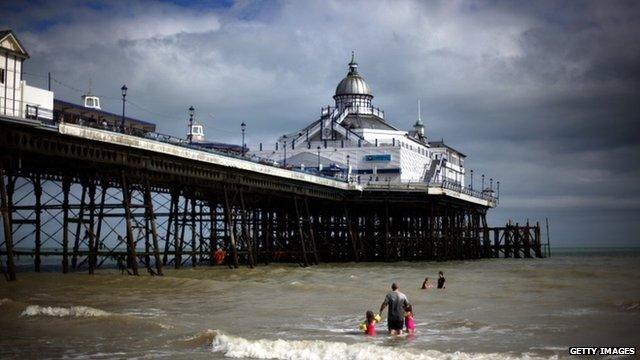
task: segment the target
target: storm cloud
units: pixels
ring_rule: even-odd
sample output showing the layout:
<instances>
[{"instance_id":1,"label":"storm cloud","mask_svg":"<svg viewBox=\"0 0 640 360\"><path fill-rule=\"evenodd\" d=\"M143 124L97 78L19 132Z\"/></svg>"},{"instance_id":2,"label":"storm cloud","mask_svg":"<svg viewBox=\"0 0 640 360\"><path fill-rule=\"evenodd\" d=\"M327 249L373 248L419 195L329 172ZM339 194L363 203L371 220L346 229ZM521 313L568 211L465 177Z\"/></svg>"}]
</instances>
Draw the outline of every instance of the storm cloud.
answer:
<instances>
[{"instance_id":1,"label":"storm cloud","mask_svg":"<svg viewBox=\"0 0 640 360\"><path fill-rule=\"evenodd\" d=\"M321 106L329 105L336 85L345 73L352 49L374 96L374 105L384 108L388 122L407 130L416 119L416 99L421 99L427 137L444 140L467 155L466 169L474 169L476 187L480 186L480 173L500 182L500 206L490 214L490 223L550 219L553 244L614 246L638 245L640 202L639 124L640 120L640 3L632 1L536 2L489 1L483 2L362 1L228 2L213 4L186 1L86 2L63 1L45 2L29 1L0 4L0 28L12 28L32 56L25 64L25 79L31 84L46 87L46 73L53 73L56 98L78 102L83 91L89 90L101 96L105 110L119 111L119 86L128 84L131 116L157 123L160 132L183 136L186 130L187 108L193 104L210 140L239 142L241 121L247 122L249 146L274 142L277 135L297 129L318 118Z\"/></svg>"}]
</instances>

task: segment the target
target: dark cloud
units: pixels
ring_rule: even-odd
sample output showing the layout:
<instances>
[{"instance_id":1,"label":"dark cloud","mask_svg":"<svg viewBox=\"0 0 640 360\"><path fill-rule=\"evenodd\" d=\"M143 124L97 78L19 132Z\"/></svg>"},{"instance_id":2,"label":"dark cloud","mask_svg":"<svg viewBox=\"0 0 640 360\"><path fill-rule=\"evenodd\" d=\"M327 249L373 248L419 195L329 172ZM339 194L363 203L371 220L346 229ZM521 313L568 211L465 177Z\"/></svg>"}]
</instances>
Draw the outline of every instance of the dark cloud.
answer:
<instances>
[{"instance_id":1,"label":"dark cloud","mask_svg":"<svg viewBox=\"0 0 640 360\"><path fill-rule=\"evenodd\" d=\"M303 126L317 117L321 106L329 105L336 84L344 76L350 51L355 49L361 70L374 93L374 104L384 109L390 122L407 130L415 119L415 100L421 97L428 136L446 141L468 155L467 169L475 169L475 185L479 187L480 173L501 181L501 206L492 213L491 222L551 217L557 244L638 244L636 220L640 214L640 166L639 162L640 84L640 3L633 1L533 2L494 1L478 2L245 2L192 6L150 1L122 2L12 2L0 6L3 16L0 26L14 29L32 55L25 67L27 81L43 86L47 71L65 85L54 83L55 96L76 102L91 79L93 92L101 95L106 108L117 112L119 88L125 82L130 90L132 115L159 123L160 131L183 135L187 108L194 104L210 138L222 141L240 141L239 123L247 122L249 143L274 142L277 135Z\"/></svg>"}]
</instances>

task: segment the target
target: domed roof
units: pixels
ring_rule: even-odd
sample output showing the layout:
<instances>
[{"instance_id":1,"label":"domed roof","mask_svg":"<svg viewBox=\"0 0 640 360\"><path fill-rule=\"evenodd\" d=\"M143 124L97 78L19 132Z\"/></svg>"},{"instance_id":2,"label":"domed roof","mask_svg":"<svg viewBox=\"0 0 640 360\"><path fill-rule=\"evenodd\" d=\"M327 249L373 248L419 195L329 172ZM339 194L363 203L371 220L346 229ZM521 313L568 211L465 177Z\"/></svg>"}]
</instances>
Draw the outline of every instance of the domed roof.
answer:
<instances>
[{"instance_id":1,"label":"domed roof","mask_svg":"<svg viewBox=\"0 0 640 360\"><path fill-rule=\"evenodd\" d=\"M359 74L357 70L358 64L355 62L353 52L352 54L352 58L349 64L349 72L346 77L342 79L336 88L335 96L348 95L371 95L370 89L366 82Z\"/></svg>"}]
</instances>

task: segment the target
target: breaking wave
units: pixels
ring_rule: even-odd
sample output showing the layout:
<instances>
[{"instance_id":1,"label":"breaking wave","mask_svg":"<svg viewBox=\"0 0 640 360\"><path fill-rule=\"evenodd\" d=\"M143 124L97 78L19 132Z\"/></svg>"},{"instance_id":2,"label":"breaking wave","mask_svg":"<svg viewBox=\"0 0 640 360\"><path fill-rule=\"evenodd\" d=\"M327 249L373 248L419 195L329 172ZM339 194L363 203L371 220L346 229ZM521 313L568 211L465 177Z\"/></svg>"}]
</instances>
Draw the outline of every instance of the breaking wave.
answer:
<instances>
[{"instance_id":1,"label":"breaking wave","mask_svg":"<svg viewBox=\"0 0 640 360\"><path fill-rule=\"evenodd\" d=\"M106 311L94 308L83 306L74 306L66 308L64 307L54 307L34 305L29 305L21 314L21 316L41 316L64 317L100 317L111 316L112 314Z\"/></svg>"},{"instance_id":2,"label":"breaking wave","mask_svg":"<svg viewBox=\"0 0 640 360\"><path fill-rule=\"evenodd\" d=\"M456 352L452 353L445 353L433 350L419 352L395 347L386 347L369 343L364 338L362 343L349 344L341 342L334 342L315 340L269 340L265 339L251 340L224 334L217 330L208 330L194 337L195 343L211 339L212 351L231 358L273 359L292 360L318 360L322 359L349 360L361 360L376 359L395 360L399 359L416 360L467 360L500 359L504 360L519 359L546 359L526 354L515 356L507 354L492 353L488 354ZM549 359L557 359L556 355Z\"/></svg>"},{"instance_id":3,"label":"breaking wave","mask_svg":"<svg viewBox=\"0 0 640 360\"><path fill-rule=\"evenodd\" d=\"M620 301L622 302L617 302L616 305L621 309L627 311L640 311L640 301Z\"/></svg>"},{"instance_id":4,"label":"breaking wave","mask_svg":"<svg viewBox=\"0 0 640 360\"><path fill-rule=\"evenodd\" d=\"M12 301L11 299L5 298L0 298L0 306L1 306Z\"/></svg>"}]
</instances>

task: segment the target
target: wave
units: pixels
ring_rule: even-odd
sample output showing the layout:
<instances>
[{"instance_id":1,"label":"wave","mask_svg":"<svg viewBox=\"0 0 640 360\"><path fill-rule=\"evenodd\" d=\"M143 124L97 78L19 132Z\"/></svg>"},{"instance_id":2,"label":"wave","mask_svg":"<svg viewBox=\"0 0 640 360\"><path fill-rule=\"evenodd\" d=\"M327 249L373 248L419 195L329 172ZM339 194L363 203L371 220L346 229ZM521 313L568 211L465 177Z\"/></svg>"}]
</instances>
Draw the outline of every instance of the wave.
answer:
<instances>
[{"instance_id":1,"label":"wave","mask_svg":"<svg viewBox=\"0 0 640 360\"><path fill-rule=\"evenodd\" d=\"M111 316L112 314L106 311L94 308L83 306L74 306L66 308L64 307L56 307L33 305L29 305L21 314L21 316L41 316L64 317L102 317Z\"/></svg>"},{"instance_id":2,"label":"wave","mask_svg":"<svg viewBox=\"0 0 640 360\"><path fill-rule=\"evenodd\" d=\"M621 301L614 304L617 306L621 309L627 311L640 311L640 301Z\"/></svg>"},{"instance_id":3,"label":"wave","mask_svg":"<svg viewBox=\"0 0 640 360\"><path fill-rule=\"evenodd\" d=\"M341 342L334 342L315 340L269 340L265 339L253 340L227 335L217 330L207 330L193 338L195 345L211 339L212 352L220 353L229 358L275 359L290 360L314 360L318 359L353 360L383 359L394 360L400 359L415 360L470 360L499 359L503 360L520 359L546 359L527 354L515 356L509 354L491 353L487 354L458 352L450 353L445 353L433 350L428 350L420 352L413 350L382 346L368 343L364 337L362 343L349 344ZM549 359L557 359L556 355Z\"/></svg>"}]
</instances>

